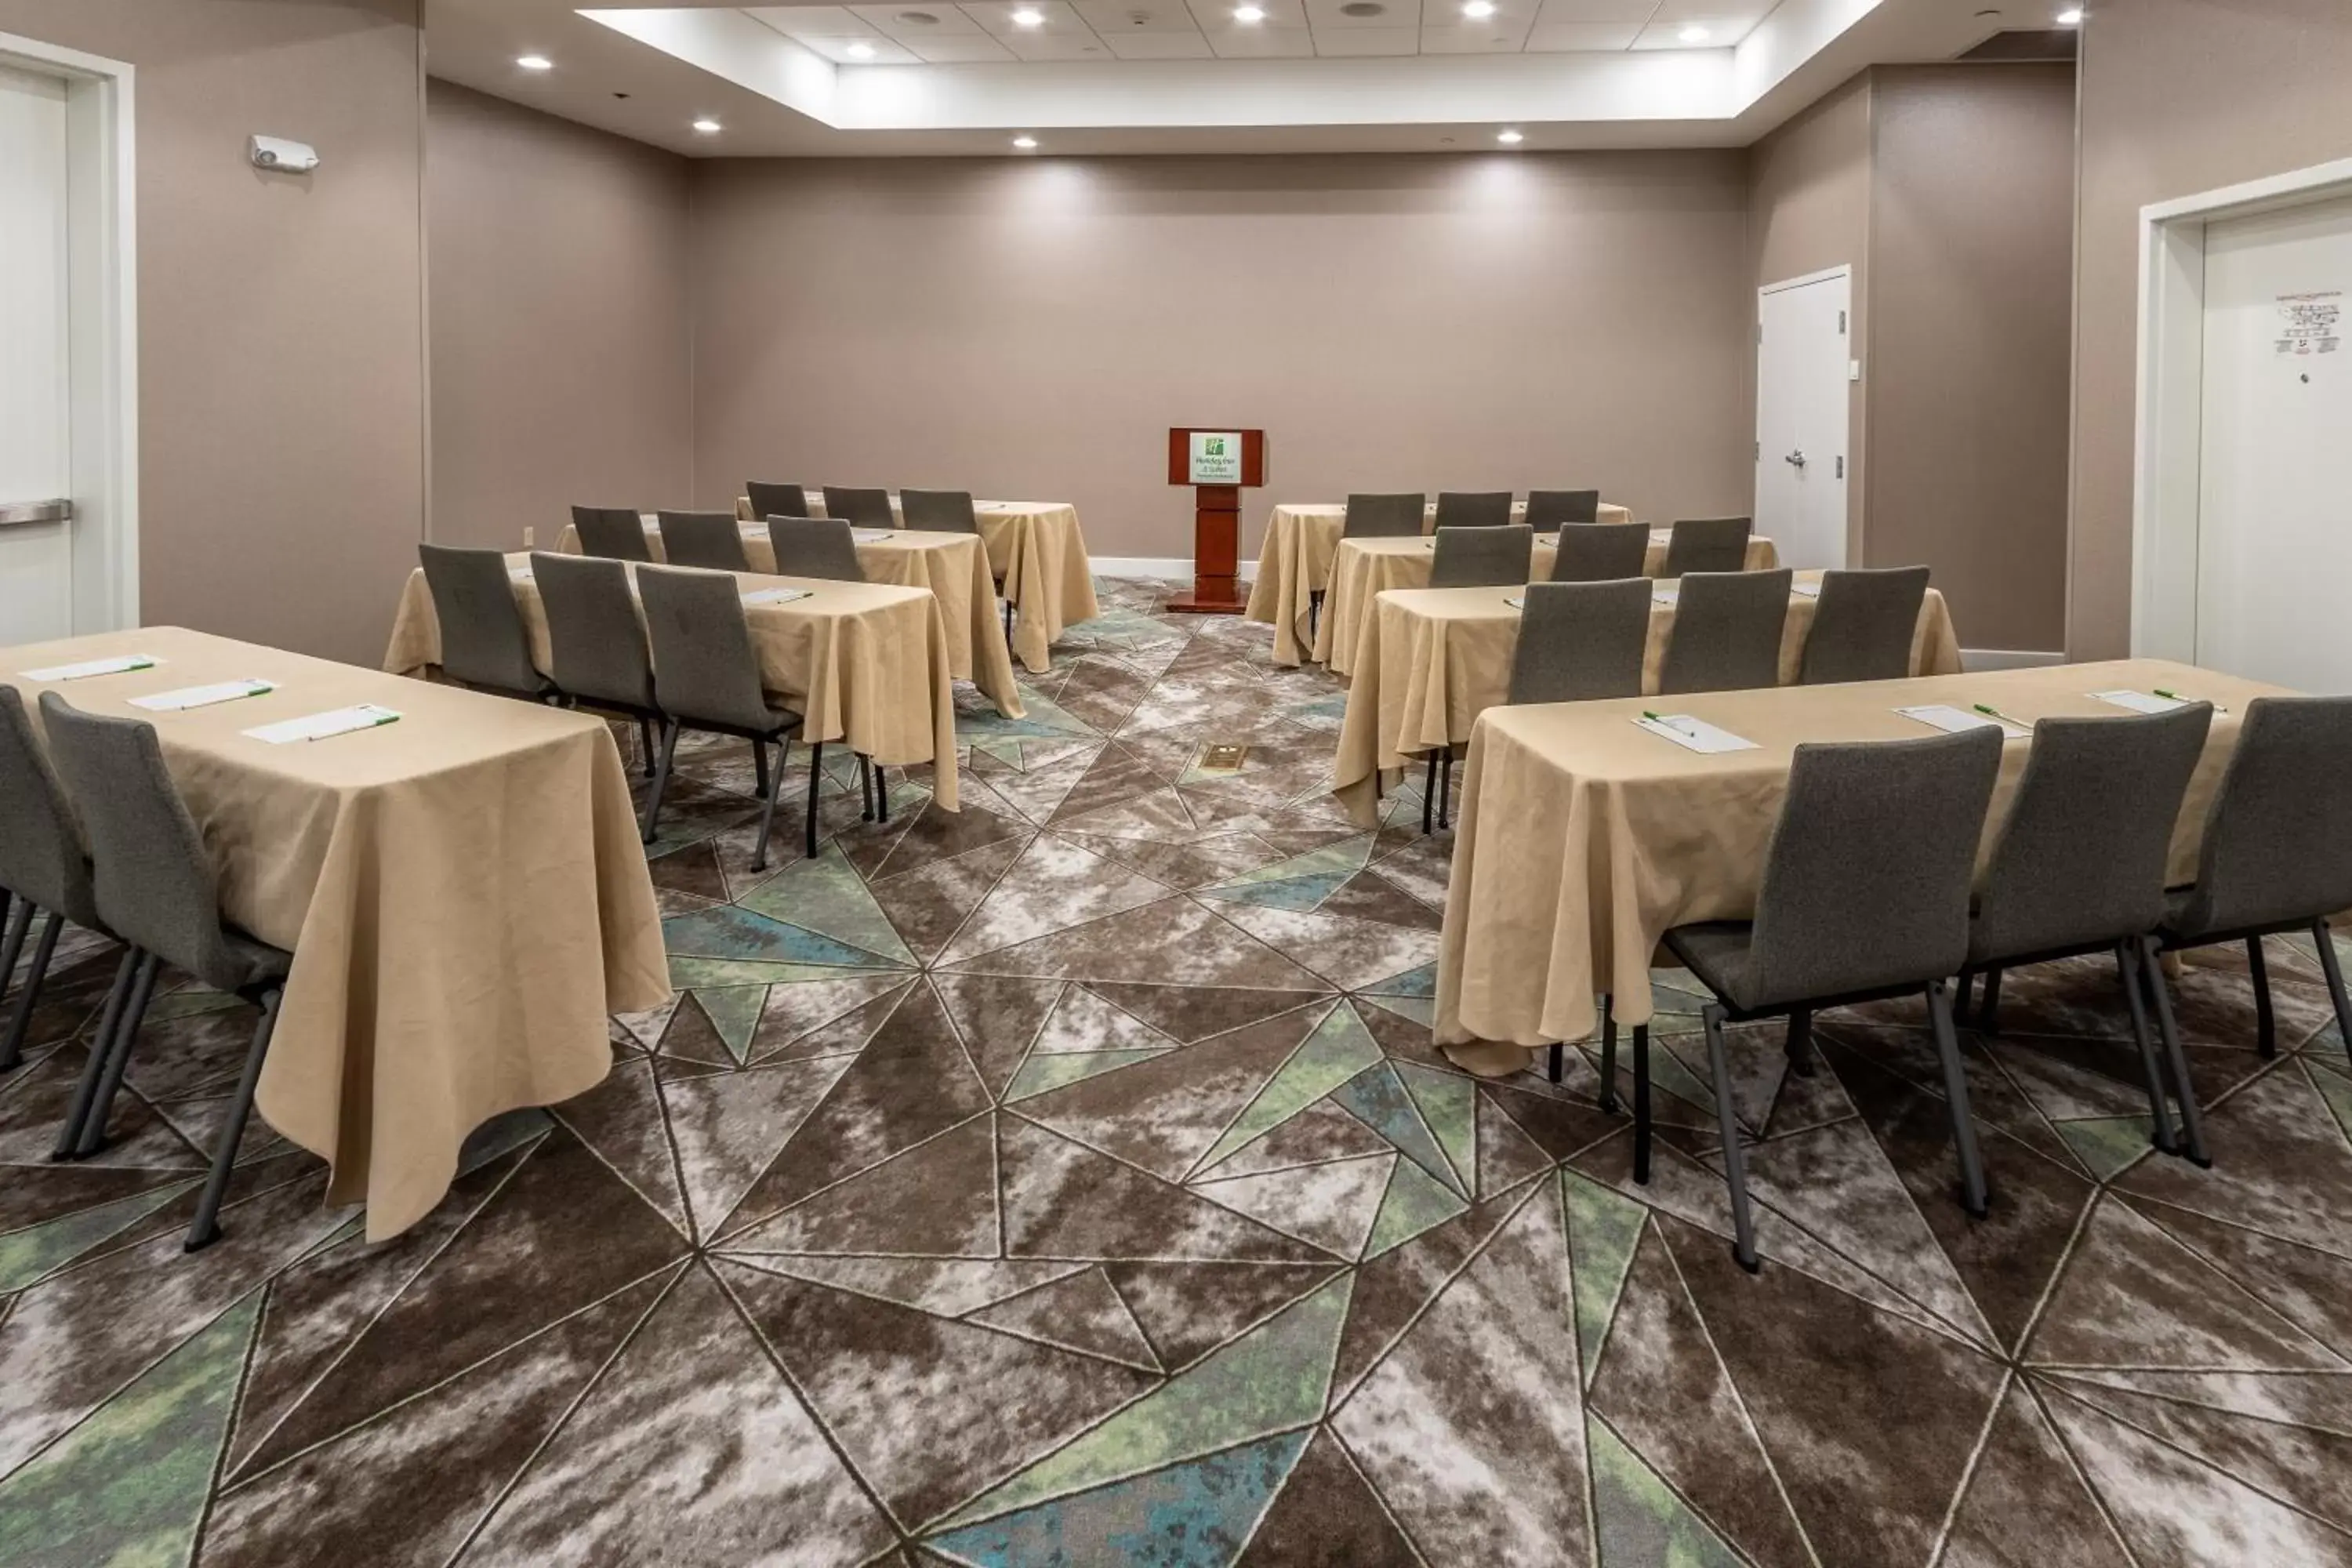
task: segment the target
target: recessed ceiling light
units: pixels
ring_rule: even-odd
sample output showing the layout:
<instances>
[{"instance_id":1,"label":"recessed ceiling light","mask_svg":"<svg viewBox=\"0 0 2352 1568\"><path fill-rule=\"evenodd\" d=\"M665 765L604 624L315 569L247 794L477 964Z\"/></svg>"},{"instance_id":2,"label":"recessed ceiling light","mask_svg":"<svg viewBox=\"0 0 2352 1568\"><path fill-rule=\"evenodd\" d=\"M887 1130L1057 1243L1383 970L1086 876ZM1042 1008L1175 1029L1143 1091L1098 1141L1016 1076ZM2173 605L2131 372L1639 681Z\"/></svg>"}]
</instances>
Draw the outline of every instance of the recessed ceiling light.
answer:
<instances>
[{"instance_id":1,"label":"recessed ceiling light","mask_svg":"<svg viewBox=\"0 0 2352 1568\"><path fill-rule=\"evenodd\" d=\"M1516 129L1503 129L1496 133L1496 141L1503 145L1517 145L1523 141L1523 133Z\"/></svg>"},{"instance_id":2,"label":"recessed ceiling light","mask_svg":"<svg viewBox=\"0 0 2352 1568\"><path fill-rule=\"evenodd\" d=\"M1692 25L1682 28L1677 35L1680 41L1686 44L1696 44L1705 42L1710 36L1709 31L1705 26Z\"/></svg>"},{"instance_id":3,"label":"recessed ceiling light","mask_svg":"<svg viewBox=\"0 0 2352 1568\"><path fill-rule=\"evenodd\" d=\"M1035 27L1043 25L1045 18L1043 13L1032 7L1024 6L1013 11L1011 15L1011 20L1014 25L1024 27Z\"/></svg>"},{"instance_id":4,"label":"recessed ceiling light","mask_svg":"<svg viewBox=\"0 0 2352 1568\"><path fill-rule=\"evenodd\" d=\"M897 14L896 20L903 24L922 26L936 26L940 19L936 14L919 10L908 10Z\"/></svg>"},{"instance_id":5,"label":"recessed ceiling light","mask_svg":"<svg viewBox=\"0 0 2352 1568\"><path fill-rule=\"evenodd\" d=\"M1024 151L1035 149L1038 144L1037 140L1033 136L1024 134L1013 138L1012 144L1014 148Z\"/></svg>"},{"instance_id":6,"label":"recessed ceiling light","mask_svg":"<svg viewBox=\"0 0 2352 1568\"><path fill-rule=\"evenodd\" d=\"M1265 12L1260 5L1244 3L1234 10L1233 16L1235 21L1244 24L1257 24L1265 19Z\"/></svg>"},{"instance_id":7,"label":"recessed ceiling light","mask_svg":"<svg viewBox=\"0 0 2352 1568\"><path fill-rule=\"evenodd\" d=\"M1368 19L1384 15L1388 7L1379 0L1348 0L1339 7L1340 14L1353 19Z\"/></svg>"},{"instance_id":8,"label":"recessed ceiling light","mask_svg":"<svg viewBox=\"0 0 2352 1568\"><path fill-rule=\"evenodd\" d=\"M692 129L698 133L709 135L719 133L723 128L720 121L706 117L695 121L692 124Z\"/></svg>"},{"instance_id":9,"label":"recessed ceiling light","mask_svg":"<svg viewBox=\"0 0 2352 1568\"><path fill-rule=\"evenodd\" d=\"M856 59L870 59L874 58L876 51L871 44L862 41L853 41L845 47L845 53L850 58Z\"/></svg>"},{"instance_id":10,"label":"recessed ceiling light","mask_svg":"<svg viewBox=\"0 0 2352 1568\"><path fill-rule=\"evenodd\" d=\"M546 57L533 54L527 54L517 58L516 65L522 69L537 72L551 70L553 62Z\"/></svg>"},{"instance_id":11,"label":"recessed ceiling light","mask_svg":"<svg viewBox=\"0 0 2352 1568\"><path fill-rule=\"evenodd\" d=\"M2082 7L2076 6L2060 11L2055 18L2058 25L2067 26L2078 26L2084 20L2084 13Z\"/></svg>"},{"instance_id":12,"label":"recessed ceiling light","mask_svg":"<svg viewBox=\"0 0 2352 1568\"><path fill-rule=\"evenodd\" d=\"M1496 7L1493 0L1467 0L1462 6L1462 15L1469 19L1479 20L1488 18L1495 15Z\"/></svg>"}]
</instances>

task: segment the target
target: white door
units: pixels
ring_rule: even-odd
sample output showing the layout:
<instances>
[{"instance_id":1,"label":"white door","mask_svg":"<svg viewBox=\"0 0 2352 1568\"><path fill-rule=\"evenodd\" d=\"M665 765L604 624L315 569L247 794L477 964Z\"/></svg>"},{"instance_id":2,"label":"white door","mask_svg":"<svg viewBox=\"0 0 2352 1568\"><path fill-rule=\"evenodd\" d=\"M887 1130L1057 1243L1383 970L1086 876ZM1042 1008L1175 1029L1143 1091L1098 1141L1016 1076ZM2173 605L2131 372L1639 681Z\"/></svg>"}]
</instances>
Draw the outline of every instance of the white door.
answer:
<instances>
[{"instance_id":1,"label":"white door","mask_svg":"<svg viewBox=\"0 0 2352 1568\"><path fill-rule=\"evenodd\" d=\"M70 497L68 175L68 95L65 81L0 65L0 647L73 633L73 542L69 521L41 521L49 504Z\"/></svg>"},{"instance_id":2,"label":"white door","mask_svg":"<svg viewBox=\"0 0 2352 1568\"><path fill-rule=\"evenodd\" d=\"M1843 270L1759 290L1755 531L1774 540L1783 563L1797 568L1842 569L1846 562L1850 275Z\"/></svg>"},{"instance_id":3,"label":"white door","mask_svg":"<svg viewBox=\"0 0 2352 1568\"><path fill-rule=\"evenodd\" d=\"M2352 342L2346 313L2352 301L2352 198L2210 225L2207 231L2196 662L2229 673L2318 692L2352 692Z\"/></svg>"}]
</instances>

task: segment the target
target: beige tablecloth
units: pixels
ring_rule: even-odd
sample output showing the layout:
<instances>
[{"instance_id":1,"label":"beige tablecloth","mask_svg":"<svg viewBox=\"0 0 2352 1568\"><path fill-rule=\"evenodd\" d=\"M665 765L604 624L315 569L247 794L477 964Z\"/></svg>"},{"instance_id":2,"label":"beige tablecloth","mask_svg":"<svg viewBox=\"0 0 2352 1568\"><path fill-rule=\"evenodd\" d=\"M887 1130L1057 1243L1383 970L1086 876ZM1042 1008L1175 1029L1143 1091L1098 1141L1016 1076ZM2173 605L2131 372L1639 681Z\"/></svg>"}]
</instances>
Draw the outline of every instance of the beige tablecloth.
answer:
<instances>
[{"instance_id":1,"label":"beige tablecloth","mask_svg":"<svg viewBox=\"0 0 2352 1568\"><path fill-rule=\"evenodd\" d=\"M975 510L992 571L1016 614L1012 649L1026 669L1040 674L1050 667L1049 647L1066 626L1099 616L1089 561L1075 507L1066 502L977 501ZM811 512L823 515L822 492L805 491ZM748 521L752 517L749 497L737 498L737 517ZM899 505L892 496L894 516Z\"/></svg>"},{"instance_id":2,"label":"beige tablecloth","mask_svg":"<svg viewBox=\"0 0 2352 1568\"><path fill-rule=\"evenodd\" d=\"M883 763L932 763L934 796L946 810L959 809L953 699L943 616L937 597L927 592L886 584L841 583L754 574L734 574L745 594L779 586L809 589L809 597L789 602L744 605L765 688L804 717L804 739L846 742L859 753ZM413 571L404 590L383 665L388 671L419 674L439 662L441 632L422 571ZM508 557L537 668L551 669L545 613L525 553Z\"/></svg>"},{"instance_id":3,"label":"beige tablecloth","mask_svg":"<svg viewBox=\"0 0 2352 1568\"><path fill-rule=\"evenodd\" d=\"M1310 594L1327 590L1344 522L1345 503L1277 504L1270 514L1245 614L1247 619L1276 626L1275 663L1286 666L1299 665L1307 654ZM1633 519L1624 507L1603 502L1598 509L1599 523L1625 523ZM1432 500L1424 510L1424 533L1434 527L1435 503ZM1526 502L1514 504L1513 518L1524 516Z\"/></svg>"},{"instance_id":4,"label":"beige tablecloth","mask_svg":"<svg viewBox=\"0 0 2352 1568\"><path fill-rule=\"evenodd\" d=\"M2180 690L2221 704L2175 830L2170 873L2176 884L2191 879L2207 807L2250 700L2279 689L2161 660L2129 661L1677 697L1674 707L1758 742L1759 750L1700 756L1635 726L1645 699L1490 709L1475 723L1463 782L1437 983L1435 1037L1460 1065L1492 1075L1523 1068L1531 1047L1588 1036L1596 1026L1595 992L1612 993L1616 1018L1629 1026L1651 1018L1650 963L1663 932L1681 923L1751 916L1767 843L1779 816L1793 747L1802 742L1920 738L1936 732L1894 711L1907 705L1989 703L2024 724L2052 715L2116 715L2125 711L2086 695L2116 689ZM2007 745L1984 842L1996 838L2031 748L2022 741Z\"/></svg>"},{"instance_id":5,"label":"beige tablecloth","mask_svg":"<svg viewBox=\"0 0 2352 1568\"><path fill-rule=\"evenodd\" d=\"M151 670L74 680L57 687L75 708L152 722L166 765L205 839L229 921L296 956L257 1097L260 1114L283 1135L331 1162L330 1203L365 1202L368 1237L392 1237L433 1209L454 1177L464 1138L493 1114L574 1097L603 1079L612 1065L606 1015L656 1006L670 992L659 920L621 760L605 725L587 716L392 676L178 628L154 627L0 651L0 678L18 686L36 719L41 684L23 670L138 652L162 660ZM321 741L268 745L243 730L365 701L398 710L397 723ZM279 688L268 695L177 712L152 713L129 706L130 698L237 679L272 679Z\"/></svg>"},{"instance_id":6,"label":"beige tablecloth","mask_svg":"<svg viewBox=\"0 0 2352 1568\"><path fill-rule=\"evenodd\" d=\"M1430 539L1378 538L1339 541L1334 552L1330 587L1322 609L1314 656L1336 674L1348 677L1353 673L1353 658L1372 598L1385 590L1423 588L1430 579L1435 543ZM1744 565L1745 570L1769 570L1780 565L1776 546L1768 537L1750 536ZM1545 535L1535 540L1531 565L1531 580L1549 581L1557 553L1556 536ZM1671 531L1653 530L1644 563L1644 574L1657 577L1664 566Z\"/></svg>"},{"instance_id":7,"label":"beige tablecloth","mask_svg":"<svg viewBox=\"0 0 2352 1568\"><path fill-rule=\"evenodd\" d=\"M1511 587L1391 590L1376 596L1374 613L1363 618L1338 751L1333 789L1358 823L1377 826L1379 773L1393 783L1409 758L1439 746L1468 741L1478 714L1506 699L1522 614L1507 601L1525 595ZM1945 600L1931 587L1922 605L1908 667L1914 675L1958 674L1962 668L1959 649ZM1781 642L1778 679L1784 685L1796 681L1818 604L1814 597L1791 593ZM1677 608L1654 598L1643 662L1643 689L1654 693ZM1819 583L1821 572L1796 574L1799 583ZM1672 585L1661 584L1659 598L1672 595Z\"/></svg>"},{"instance_id":8,"label":"beige tablecloth","mask_svg":"<svg viewBox=\"0 0 2352 1568\"><path fill-rule=\"evenodd\" d=\"M940 600L951 676L971 682L1008 718L1026 716L997 616L994 582L982 540L969 535L898 530L883 537L856 541L856 554L868 581L929 590ZM747 523L740 529L746 556L755 573L773 574L776 560L766 525ZM558 552L572 554L583 552L576 528L567 524L558 541ZM656 562L666 559L656 521L646 521L647 549Z\"/></svg>"}]
</instances>

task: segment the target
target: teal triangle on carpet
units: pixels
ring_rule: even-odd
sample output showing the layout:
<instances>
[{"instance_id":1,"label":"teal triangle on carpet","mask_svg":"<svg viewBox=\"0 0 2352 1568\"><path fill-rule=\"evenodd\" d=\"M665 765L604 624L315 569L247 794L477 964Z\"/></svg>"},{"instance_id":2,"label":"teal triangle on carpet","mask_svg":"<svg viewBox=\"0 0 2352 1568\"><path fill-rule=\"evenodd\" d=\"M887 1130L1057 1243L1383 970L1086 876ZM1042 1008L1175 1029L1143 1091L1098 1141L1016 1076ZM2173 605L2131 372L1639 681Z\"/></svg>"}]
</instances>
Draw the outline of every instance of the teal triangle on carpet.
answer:
<instances>
[{"instance_id":1,"label":"teal triangle on carpet","mask_svg":"<svg viewBox=\"0 0 2352 1568\"><path fill-rule=\"evenodd\" d=\"M0 1296L21 1289L69 1261L119 1234L196 1184L193 1180L164 1185L64 1215L0 1237Z\"/></svg>"},{"instance_id":2,"label":"teal triangle on carpet","mask_svg":"<svg viewBox=\"0 0 2352 1568\"><path fill-rule=\"evenodd\" d=\"M1330 872L1273 881L1261 881L1202 889L1199 896L1299 912L1311 912L1331 895L1350 874L1346 872Z\"/></svg>"},{"instance_id":3,"label":"teal triangle on carpet","mask_svg":"<svg viewBox=\"0 0 2352 1568\"><path fill-rule=\"evenodd\" d=\"M1031 1056L1016 1072L1003 1097L1007 1102L1031 1098L1046 1091L1166 1054L1173 1046L1155 1048L1131 1048L1093 1052L1055 1053Z\"/></svg>"},{"instance_id":4,"label":"teal triangle on carpet","mask_svg":"<svg viewBox=\"0 0 2352 1568\"><path fill-rule=\"evenodd\" d=\"M1363 994L1373 995L1433 996L1436 981L1435 964L1425 964L1360 988Z\"/></svg>"},{"instance_id":5,"label":"teal triangle on carpet","mask_svg":"<svg viewBox=\"0 0 2352 1568\"><path fill-rule=\"evenodd\" d=\"M1378 1132L1429 1174L1452 1188L1458 1181L1438 1143L1398 1078L1393 1063L1385 1062L1353 1079L1332 1096L1344 1108Z\"/></svg>"},{"instance_id":6,"label":"teal triangle on carpet","mask_svg":"<svg viewBox=\"0 0 2352 1568\"><path fill-rule=\"evenodd\" d=\"M1328 876L1342 880L1365 868L1375 842L1373 834L1358 835L1249 870L1217 885L1215 891L1228 891L1262 883Z\"/></svg>"},{"instance_id":7,"label":"teal triangle on carpet","mask_svg":"<svg viewBox=\"0 0 2352 1568\"><path fill-rule=\"evenodd\" d=\"M864 968L846 972L839 965L683 957L673 954L667 961L672 983L677 988L793 984L810 981L836 981L856 974L890 973L902 981L906 976L871 962Z\"/></svg>"},{"instance_id":8,"label":"teal triangle on carpet","mask_svg":"<svg viewBox=\"0 0 2352 1568\"><path fill-rule=\"evenodd\" d=\"M1599 1417L1588 1414L1586 1425L1600 1560L1608 1568L1741 1568L1744 1560Z\"/></svg>"},{"instance_id":9,"label":"teal triangle on carpet","mask_svg":"<svg viewBox=\"0 0 2352 1568\"><path fill-rule=\"evenodd\" d=\"M1467 1210L1468 1203L1450 1187L1432 1178L1408 1159L1396 1161L1366 1245L1365 1257L1369 1261Z\"/></svg>"},{"instance_id":10,"label":"teal triangle on carpet","mask_svg":"<svg viewBox=\"0 0 2352 1568\"><path fill-rule=\"evenodd\" d=\"M1433 1027L1434 1004L1433 997L1360 994L1360 1001L1427 1027Z\"/></svg>"},{"instance_id":11,"label":"teal triangle on carpet","mask_svg":"<svg viewBox=\"0 0 2352 1568\"><path fill-rule=\"evenodd\" d=\"M2147 1115L2058 1121L2053 1122L2072 1151L2098 1181L2109 1180L2152 1149L2153 1120Z\"/></svg>"},{"instance_id":12,"label":"teal triangle on carpet","mask_svg":"<svg viewBox=\"0 0 2352 1568\"><path fill-rule=\"evenodd\" d=\"M719 905L663 921L666 949L675 956L871 968L887 962L881 955L844 943L816 932L753 913L735 906Z\"/></svg>"},{"instance_id":13,"label":"teal triangle on carpet","mask_svg":"<svg viewBox=\"0 0 2352 1568\"><path fill-rule=\"evenodd\" d=\"M1467 1196L1475 1184L1475 1085L1469 1079L1415 1063L1398 1062L1394 1068L1454 1170L1454 1190Z\"/></svg>"},{"instance_id":14,"label":"teal triangle on carpet","mask_svg":"<svg viewBox=\"0 0 2352 1568\"><path fill-rule=\"evenodd\" d=\"M734 985L695 989L689 993L699 1005L739 1066L747 1061L752 1037L762 1014L768 993L765 985Z\"/></svg>"},{"instance_id":15,"label":"teal triangle on carpet","mask_svg":"<svg viewBox=\"0 0 2352 1568\"><path fill-rule=\"evenodd\" d=\"M740 900L745 908L909 967L917 962L835 842L828 842L815 858L799 860Z\"/></svg>"},{"instance_id":16,"label":"teal triangle on carpet","mask_svg":"<svg viewBox=\"0 0 2352 1568\"><path fill-rule=\"evenodd\" d=\"M1573 1309L1581 1365L1588 1388L1594 1377L1598 1357L1621 1291L1630 1269L1645 1215L1643 1205L1582 1176L1561 1170L1563 1212L1570 1254Z\"/></svg>"},{"instance_id":17,"label":"teal triangle on carpet","mask_svg":"<svg viewBox=\"0 0 2352 1568\"><path fill-rule=\"evenodd\" d=\"M1343 1002L1334 1008L1275 1074L1195 1168L1208 1168L1307 1108L1311 1103L1383 1059L1381 1051L1349 1004Z\"/></svg>"}]
</instances>

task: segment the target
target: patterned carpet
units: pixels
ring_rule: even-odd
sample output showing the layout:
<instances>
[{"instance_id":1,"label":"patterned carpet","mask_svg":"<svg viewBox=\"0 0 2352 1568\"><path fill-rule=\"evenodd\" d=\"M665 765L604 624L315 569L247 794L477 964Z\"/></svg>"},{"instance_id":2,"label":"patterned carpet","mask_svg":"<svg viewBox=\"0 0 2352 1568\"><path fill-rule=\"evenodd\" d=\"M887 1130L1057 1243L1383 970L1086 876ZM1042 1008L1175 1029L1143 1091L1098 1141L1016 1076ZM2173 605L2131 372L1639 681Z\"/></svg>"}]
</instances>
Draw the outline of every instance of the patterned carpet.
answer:
<instances>
[{"instance_id":1,"label":"patterned carpet","mask_svg":"<svg viewBox=\"0 0 2352 1568\"><path fill-rule=\"evenodd\" d=\"M1969 1039L1971 1084L1996 1195L1990 1222L1962 1217L1923 1020L1902 1005L1823 1017L1822 1070L1788 1078L1775 1030L1738 1031L1733 1048L1766 1266L1752 1279L1733 1263L1688 976L1660 973L1662 1153L1650 1187L1632 1184L1626 1122L1599 1110L1590 1062L1573 1057L1568 1083L1472 1081L1430 1048L1427 1023L1448 837L1423 838L1409 791L1377 834L1355 832L1322 794L1342 698L1328 677L1272 667L1265 627L1158 615L1151 584L1107 584L1107 616L1069 633L1022 722L967 713L963 813L929 811L919 774L899 781L887 826L860 824L854 774L833 778L824 854L748 871L749 760L736 745L694 752L655 858L680 998L615 1025L616 1068L592 1094L483 1129L446 1203L401 1238L373 1247L320 1203L321 1166L255 1124L216 1247L184 1258L179 1237L251 1016L226 998L182 988L158 1001L103 1157L67 1167L45 1161L112 959L85 944L43 1010L27 1065L0 1082L0 1554L7 1564L1109 1564L1978 1565L2312 1564L2352 1560L2352 1081L2309 951L2272 944L2283 1052L2259 1058L2242 966L2228 954L2192 963L2178 987L2216 1168L2151 1155L2112 969L2085 961L2012 975L2002 1037ZM1203 766L1208 742L1247 742L1238 772Z\"/></svg>"}]
</instances>

